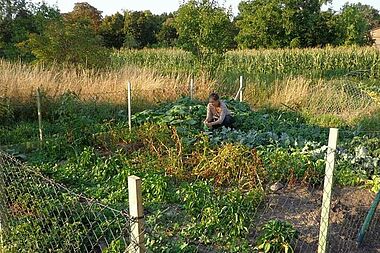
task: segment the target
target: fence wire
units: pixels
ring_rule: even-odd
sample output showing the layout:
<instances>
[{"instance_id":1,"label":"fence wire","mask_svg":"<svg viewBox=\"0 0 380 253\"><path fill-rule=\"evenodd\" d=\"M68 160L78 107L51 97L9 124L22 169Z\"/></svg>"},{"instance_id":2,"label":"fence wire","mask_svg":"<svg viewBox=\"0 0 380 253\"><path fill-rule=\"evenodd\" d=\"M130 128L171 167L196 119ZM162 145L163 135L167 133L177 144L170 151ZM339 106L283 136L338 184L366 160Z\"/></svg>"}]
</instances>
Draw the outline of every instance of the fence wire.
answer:
<instances>
[{"instance_id":1,"label":"fence wire","mask_svg":"<svg viewBox=\"0 0 380 253\"><path fill-rule=\"evenodd\" d=\"M71 191L64 186L42 175L33 168L26 165L10 155L0 152L0 160L1 178L0 182L1 206L1 246L2 252L89 252L93 253L100 252L124 252L128 250L138 248L137 242L131 235L131 225L135 224L136 220L130 217L126 211L120 211L78 194Z\"/></svg>"},{"instance_id":2,"label":"fence wire","mask_svg":"<svg viewBox=\"0 0 380 253\"><path fill-rule=\"evenodd\" d=\"M380 251L380 213L379 208L375 213L373 219L365 236L364 242L359 247L357 239L359 231L364 222L371 205L375 198L376 193L367 187L338 185L336 177L338 173L343 173L345 165L349 165L353 171L367 170L367 176L374 175L379 175L380 142L364 146L357 146L350 151L343 143L339 144L339 136L337 149L333 149L323 146L317 150L310 151L324 159L326 167L334 167L334 174L325 176L322 183L309 182L299 183L291 179L287 182L273 182L269 185L263 207L258 210L255 227L259 228L271 220L278 220L288 222L293 225L299 233L298 238L293 241L294 251L301 253L318 252L318 248L326 243L326 250L320 252L339 253L374 253ZM325 191L328 185L332 186L330 201L323 201L324 194L327 199L330 193ZM347 131L341 133L343 138L351 138L356 134ZM333 154L335 158L335 165L331 164L327 157ZM367 132L372 136L380 136L380 132ZM321 219L321 215L324 211L328 215L326 220ZM326 233L321 229L324 224L327 228ZM253 237L257 238L259 234L257 230ZM321 233L326 235L321 237Z\"/></svg>"}]
</instances>

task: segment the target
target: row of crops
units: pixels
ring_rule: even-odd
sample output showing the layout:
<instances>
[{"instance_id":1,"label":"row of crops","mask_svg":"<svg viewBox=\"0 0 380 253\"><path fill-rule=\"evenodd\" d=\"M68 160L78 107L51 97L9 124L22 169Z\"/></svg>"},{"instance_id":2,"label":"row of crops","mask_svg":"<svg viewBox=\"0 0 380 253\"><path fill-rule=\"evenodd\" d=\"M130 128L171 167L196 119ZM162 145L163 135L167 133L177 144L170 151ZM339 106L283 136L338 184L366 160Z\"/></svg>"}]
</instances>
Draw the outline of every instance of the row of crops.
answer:
<instances>
[{"instance_id":1,"label":"row of crops","mask_svg":"<svg viewBox=\"0 0 380 253\"><path fill-rule=\"evenodd\" d=\"M127 116L122 108L116 110L109 105L93 107L80 102L76 96L66 95L54 106L44 116L45 143L42 147L32 144L37 141L38 125L34 120L20 120L11 118L0 125L0 137L2 149L26 159L29 165L74 191L96 199L117 209L127 209L128 198L127 189L127 177L132 174L143 177L143 195L147 226L147 248L153 252L249 252L255 247L260 247L264 241L271 243L272 250L291 241L279 242L274 238L252 235L261 233L257 214L264 205L269 186L278 181L290 188L298 184L317 188L323 186L324 160L328 135L328 129L313 124L300 113L275 109L260 109L254 113L247 104L228 100L227 104L236 118L235 129L221 129L212 133L202 125L206 111L205 102L185 98L134 114L133 119L134 128L129 133ZM378 168L380 156L380 133L374 131L370 132L365 129L367 122L363 121L354 126L343 126L340 131L336 178L336 184L342 186L362 186L377 191L380 185L380 172ZM14 230L12 236L23 235L25 241L38 243L38 239L30 233L32 224L25 223ZM291 225L272 223L290 233L283 236L293 242L297 234ZM70 240L70 235L63 233L66 238L61 238L59 233L51 234L41 228L38 237L58 237L51 240ZM20 248L27 252L21 240L14 240L13 248ZM21 211L29 208L20 206Z\"/></svg>"},{"instance_id":2,"label":"row of crops","mask_svg":"<svg viewBox=\"0 0 380 253\"><path fill-rule=\"evenodd\" d=\"M368 77L379 77L380 71L380 51L375 48L369 47L364 48L352 47L340 47L338 48L329 47L321 49L291 49L269 50L254 50L232 51L227 53L222 60L213 67L214 73L210 73L220 80L229 82L236 81L239 75L243 75L250 80L255 80L272 76L276 78L295 75L302 75L306 77L321 78L329 77L327 78L341 77L348 74L361 75ZM146 50L126 50L113 53L113 61L115 66L125 66L125 64L137 65L155 69L162 73L178 73L195 74L199 73L202 68L191 54L180 50L157 49L157 50L148 49Z\"/></svg>"}]
</instances>

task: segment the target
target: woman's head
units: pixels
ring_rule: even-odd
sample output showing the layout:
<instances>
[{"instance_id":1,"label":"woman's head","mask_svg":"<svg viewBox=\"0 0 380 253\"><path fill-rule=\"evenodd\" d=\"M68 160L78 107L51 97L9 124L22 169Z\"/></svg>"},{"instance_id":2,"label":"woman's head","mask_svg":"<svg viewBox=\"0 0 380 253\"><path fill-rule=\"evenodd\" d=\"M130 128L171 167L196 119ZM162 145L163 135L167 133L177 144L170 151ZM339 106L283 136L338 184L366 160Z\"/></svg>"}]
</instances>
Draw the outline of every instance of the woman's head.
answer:
<instances>
[{"instance_id":1,"label":"woman's head","mask_svg":"<svg viewBox=\"0 0 380 253\"><path fill-rule=\"evenodd\" d=\"M209 103L215 106L219 106L220 104L219 95L216 93L211 93L209 96Z\"/></svg>"}]
</instances>

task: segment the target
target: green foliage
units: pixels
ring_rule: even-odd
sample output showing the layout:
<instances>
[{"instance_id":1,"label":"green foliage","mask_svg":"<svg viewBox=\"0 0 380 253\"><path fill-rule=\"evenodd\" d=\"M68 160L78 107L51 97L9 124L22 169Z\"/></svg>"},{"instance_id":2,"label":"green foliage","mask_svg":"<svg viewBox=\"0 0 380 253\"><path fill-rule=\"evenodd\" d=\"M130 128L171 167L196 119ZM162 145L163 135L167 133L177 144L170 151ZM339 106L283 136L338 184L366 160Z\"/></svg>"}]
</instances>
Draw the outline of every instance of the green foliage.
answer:
<instances>
[{"instance_id":1,"label":"green foliage","mask_svg":"<svg viewBox=\"0 0 380 253\"><path fill-rule=\"evenodd\" d=\"M13 60L21 59L30 62L37 57L39 61L51 62L48 56L58 62L63 58L51 47L57 47L71 58L68 62L78 63L78 59L66 50L74 45L75 50L79 50L81 55L87 52L80 62L83 66L84 58L95 55L104 62L104 56L98 49L103 45L109 48L119 48L171 47L178 46L189 51L199 59L202 67L212 72L216 70L224 52L239 45L240 48L292 48L334 45L371 45L373 41L369 31L380 24L380 16L379 11L368 5L359 4L346 4L340 13L336 13L331 10L321 11L322 1L317 0L305 1L298 0L242 1L239 6L240 13L233 19L231 11L210 0L193 0L184 2L175 14L154 15L149 11L126 11L123 15L119 13L103 18L102 12L87 3L76 3L72 11L61 15L58 9L43 3L36 4L30 0L1 0L0 5L0 57ZM88 67L97 67L102 64L88 61ZM65 28L55 25L61 19L65 20ZM31 46L28 41L39 41ZM35 34L46 39L36 39ZM50 41L50 46L45 45L46 41ZM35 46L42 42L42 47ZM75 43L75 39L83 38ZM80 49L76 44L83 45ZM52 33L55 28L58 33ZM68 44L67 48L61 44Z\"/></svg>"},{"instance_id":2,"label":"green foliage","mask_svg":"<svg viewBox=\"0 0 380 253\"><path fill-rule=\"evenodd\" d=\"M128 39L125 42L125 46L128 48L143 48L157 43L156 35L160 28L160 24L157 19L157 16L153 15L150 11L138 11L134 12L126 11L124 17L124 31Z\"/></svg>"},{"instance_id":3,"label":"green foliage","mask_svg":"<svg viewBox=\"0 0 380 253\"><path fill-rule=\"evenodd\" d=\"M181 6L176 15L174 25L178 32L178 43L180 47L190 52L200 60L202 66L207 66L205 61L213 61L212 57L214 57L227 51L231 46L233 42L233 24L230 19L231 14L225 9L217 5L216 1L204 0L191 0Z\"/></svg>"},{"instance_id":4,"label":"green foliage","mask_svg":"<svg viewBox=\"0 0 380 253\"><path fill-rule=\"evenodd\" d=\"M84 21L86 21L90 24L91 28L95 31L98 31L102 21L102 17L101 13L103 13L97 9L86 2L81 2L83 3L76 3L75 2L73 11L70 12L64 15L64 19L70 23L76 23Z\"/></svg>"},{"instance_id":5,"label":"green foliage","mask_svg":"<svg viewBox=\"0 0 380 253\"><path fill-rule=\"evenodd\" d=\"M297 231L291 224L285 221L275 220L267 222L262 228L261 235L257 240L255 250L259 252L270 253L290 253L294 252L294 245L299 233Z\"/></svg>"},{"instance_id":6,"label":"green foliage","mask_svg":"<svg viewBox=\"0 0 380 253\"><path fill-rule=\"evenodd\" d=\"M380 131L380 110L378 110L369 116L364 116L359 119L357 123L362 130L365 131Z\"/></svg>"},{"instance_id":7,"label":"green foliage","mask_svg":"<svg viewBox=\"0 0 380 253\"><path fill-rule=\"evenodd\" d=\"M339 185L346 186L355 186L363 184L368 177L368 173L366 171L362 169L352 170L348 164L340 163L340 165L337 170L336 174L337 182Z\"/></svg>"},{"instance_id":8,"label":"green foliage","mask_svg":"<svg viewBox=\"0 0 380 253\"><path fill-rule=\"evenodd\" d=\"M372 43L369 32L370 32L370 24L366 18L364 13L358 8L360 7L354 4L351 5L347 4L343 7L342 12L338 18L338 24L340 33L341 32L340 36L341 44L350 45L361 45L359 46L367 45L371 45Z\"/></svg>"},{"instance_id":9,"label":"green foliage","mask_svg":"<svg viewBox=\"0 0 380 253\"><path fill-rule=\"evenodd\" d=\"M174 47L177 43L178 36L177 31L174 25L174 18L172 17L168 17L164 22L158 34L157 35L157 40L159 44L159 46L164 47Z\"/></svg>"},{"instance_id":10,"label":"green foliage","mask_svg":"<svg viewBox=\"0 0 380 253\"><path fill-rule=\"evenodd\" d=\"M92 68L96 68L108 66L109 60L109 51L105 48L101 46L102 41L87 21L83 20L76 22L69 22L61 20L59 21L53 22L46 26L45 29L41 35L35 34L31 34L29 40L24 45L24 47L29 48L36 58L36 62L41 63L54 64L52 63L68 64L72 64L79 67Z\"/></svg>"},{"instance_id":11,"label":"green foliage","mask_svg":"<svg viewBox=\"0 0 380 253\"><path fill-rule=\"evenodd\" d=\"M236 190L225 192L213 188L205 182L195 182L187 185L178 191L179 197L185 209L192 215L194 223L188 226L183 232L186 237L191 237L207 244L215 242L224 242L228 237L233 238L241 238L247 235L249 231L249 225L254 218L252 215L261 203L264 194L259 190L253 190L246 193Z\"/></svg>"},{"instance_id":12,"label":"green foliage","mask_svg":"<svg viewBox=\"0 0 380 253\"><path fill-rule=\"evenodd\" d=\"M268 1L261 0L257 1L242 1L239 6L240 14L237 21L240 31L236 39L240 48L259 48L306 47L316 46L320 40L318 40L319 34L323 30L319 30L319 22L323 21L321 18L321 13L320 9L322 4L319 0L306 1L280 0L272 0Z\"/></svg>"},{"instance_id":13,"label":"green foliage","mask_svg":"<svg viewBox=\"0 0 380 253\"><path fill-rule=\"evenodd\" d=\"M35 58L28 49L18 47L20 43L23 43L27 40L30 33L35 33L40 34L43 30L47 23L58 18L60 14L58 10L43 3L39 4L34 4L23 1L0 1L0 58L4 58L13 60L17 60L21 59L27 61L31 61Z\"/></svg>"},{"instance_id":14,"label":"green foliage","mask_svg":"<svg viewBox=\"0 0 380 253\"><path fill-rule=\"evenodd\" d=\"M263 109L253 112L247 104L226 99L227 106L234 114L237 129L222 129L212 132L204 132L202 122L205 116L205 103L184 98L134 115L132 132L128 130L125 117L115 117L109 121L110 109L102 108L94 109L93 105L84 103L74 94L64 94L56 104L51 104L44 123L46 140L42 148L26 150L29 163L33 164L45 174L76 192L91 196L119 209L127 208L128 199L127 186L128 176L133 174L143 178L143 192L147 226L150 232L147 236L147 248L156 252L196 252L199 245L209 251L218 250L225 252L252 252L249 239L254 225L258 222L255 215L265 200L265 189L273 182L281 181L289 187L293 184L321 185L325 165L324 160L328 130L311 124L299 114L283 110ZM342 129L337 156L336 182L340 185L352 185L365 184L376 189L379 172L376 164L380 155L379 139L374 135L364 135L351 129ZM31 241L22 245L26 251L35 247L36 236L44 238L39 245L47 246L52 239L62 241L59 247L80 242L84 231L70 223L48 235L40 229L45 223L22 224L12 225L13 233L8 245L19 248L22 242L16 238L20 233ZM288 248L291 253L293 229L282 222L267 225L257 246L272 252ZM31 140L38 140L38 122L17 122L17 124L0 127L0 138L6 145ZM27 195L35 188L19 195L19 204L27 210L36 200ZM39 203L54 208L57 202L71 204L69 200L53 200L42 198ZM113 253L126 246L116 240L108 250ZM27 233L31 228L39 233ZM77 214L86 215L83 210Z\"/></svg>"},{"instance_id":15,"label":"green foliage","mask_svg":"<svg viewBox=\"0 0 380 253\"><path fill-rule=\"evenodd\" d=\"M367 186L371 187L371 191L375 193L378 193L380 190L380 176L378 175L374 176L373 176L371 180L368 180L366 184L367 184Z\"/></svg>"},{"instance_id":16,"label":"green foliage","mask_svg":"<svg viewBox=\"0 0 380 253\"><path fill-rule=\"evenodd\" d=\"M356 6L363 14L366 20L370 25L370 29L374 29L380 25L380 11L369 5L358 3L357 2Z\"/></svg>"},{"instance_id":17,"label":"green foliage","mask_svg":"<svg viewBox=\"0 0 380 253\"><path fill-rule=\"evenodd\" d=\"M380 22L380 17L377 10L367 5L357 4L346 4L340 13L335 13L330 10L325 11L321 11L322 1L316 0L310 1L276 0L264 1L261 0L257 1L242 1L239 6L240 13L237 19L237 24L241 31L236 38L240 48L255 48L314 47L320 45L369 45L372 43L369 37L370 28L375 26Z\"/></svg>"},{"instance_id":18,"label":"green foliage","mask_svg":"<svg viewBox=\"0 0 380 253\"><path fill-rule=\"evenodd\" d=\"M125 40L124 25L124 16L118 12L115 14L110 16L106 16L103 20L99 30L100 35L103 37L104 45L109 48L113 48L120 49L123 45Z\"/></svg>"},{"instance_id":19,"label":"green foliage","mask_svg":"<svg viewBox=\"0 0 380 253\"><path fill-rule=\"evenodd\" d=\"M13 110L9 104L9 100L8 102L4 101L0 101L0 121L1 119L4 123L5 122L11 118L12 118L13 112Z\"/></svg>"},{"instance_id":20,"label":"green foliage","mask_svg":"<svg viewBox=\"0 0 380 253\"><path fill-rule=\"evenodd\" d=\"M333 127L338 128L347 126L346 125L346 124L342 119L337 116L329 114L321 114L323 115L318 115L318 117L314 117L310 116L309 119L309 123L326 127Z\"/></svg>"},{"instance_id":21,"label":"green foliage","mask_svg":"<svg viewBox=\"0 0 380 253\"><path fill-rule=\"evenodd\" d=\"M358 81L373 87L375 92L378 88L376 78L380 76L380 64L378 64L380 57L380 51L373 47L340 47L336 48L330 47L319 49L285 49L277 50L269 49L232 51L225 53L223 61L218 62L217 67L213 74L215 82L219 84L217 88L219 93L235 96L238 89L238 85L239 76L243 75L247 85L246 89L252 89L256 90L261 89L267 93L275 82L281 80L291 77L296 77L301 76L306 78L319 79L334 79L347 80L347 82ZM126 65L134 65L151 68L165 75L174 75L181 74L194 75L200 72L200 67L195 57L189 53L181 50L155 49L149 49L145 50L123 50L112 55L113 66L120 68ZM358 80L348 77L347 74L354 72L361 72L367 70L365 76ZM256 93L252 100L257 100Z\"/></svg>"}]
</instances>

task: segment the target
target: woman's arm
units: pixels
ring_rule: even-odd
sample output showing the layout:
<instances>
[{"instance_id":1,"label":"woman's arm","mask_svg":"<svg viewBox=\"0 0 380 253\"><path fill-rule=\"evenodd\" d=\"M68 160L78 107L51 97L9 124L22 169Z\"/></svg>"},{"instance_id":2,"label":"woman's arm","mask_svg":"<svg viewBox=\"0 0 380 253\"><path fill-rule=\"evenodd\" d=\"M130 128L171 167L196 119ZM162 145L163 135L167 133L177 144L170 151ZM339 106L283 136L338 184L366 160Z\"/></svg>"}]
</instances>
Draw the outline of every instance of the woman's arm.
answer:
<instances>
[{"instance_id":1,"label":"woman's arm","mask_svg":"<svg viewBox=\"0 0 380 253\"><path fill-rule=\"evenodd\" d=\"M227 114L227 110L228 110L226 106L223 103L221 106L221 112L219 117L218 120L211 123L212 127L214 125L218 125L222 124Z\"/></svg>"},{"instance_id":2,"label":"woman's arm","mask_svg":"<svg viewBox=\"0 0 380 253\"><path fill-rule=\"evenodd\" d=\"M212 122L213 116L210 106L210 104L208 104L207 109L207 115L205 121L207 123Z\"/></svg>"}]
</instances>

